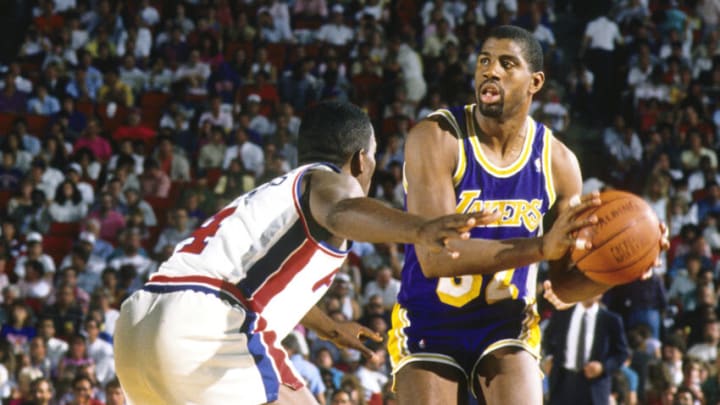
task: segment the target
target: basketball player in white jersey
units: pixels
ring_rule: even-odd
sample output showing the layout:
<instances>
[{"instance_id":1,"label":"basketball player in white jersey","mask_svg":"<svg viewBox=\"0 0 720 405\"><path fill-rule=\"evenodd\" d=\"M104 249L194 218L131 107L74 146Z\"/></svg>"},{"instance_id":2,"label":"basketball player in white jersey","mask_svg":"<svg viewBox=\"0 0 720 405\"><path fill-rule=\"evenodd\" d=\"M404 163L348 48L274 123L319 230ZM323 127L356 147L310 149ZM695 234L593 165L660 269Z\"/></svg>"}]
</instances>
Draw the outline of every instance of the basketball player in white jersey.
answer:
<instances>
[{"instance_id":1,"label":"basketball player in white jersey","mask_svg":"<svg viewBox=\"0 0 720 405\"><path fill-rule=\"evenodd\" d=\"M376 242L417 243L442 251L448 238L467 238L471 227L496 221L497 214L452 215L430 220L390 208L376 200L366 197L375 167L376 142L370 120L358 107L341 103L322 103L307 112L301 124L298 149L302 166L239 197L198 228L191 237L179 243L171 256L142 288L123 303L115 334L115 354L117 374L130 402L137 405L166 404L258 404L276 402L287 404L314 404L315 400L292 366L280 342L299 322L339 345L360 350L367 356L374 354L361 341L366 338L381 340L380 336L355 323L336 323L315 306L332 282L348 251L348 239Z\"/></svg>"}]
</instances>

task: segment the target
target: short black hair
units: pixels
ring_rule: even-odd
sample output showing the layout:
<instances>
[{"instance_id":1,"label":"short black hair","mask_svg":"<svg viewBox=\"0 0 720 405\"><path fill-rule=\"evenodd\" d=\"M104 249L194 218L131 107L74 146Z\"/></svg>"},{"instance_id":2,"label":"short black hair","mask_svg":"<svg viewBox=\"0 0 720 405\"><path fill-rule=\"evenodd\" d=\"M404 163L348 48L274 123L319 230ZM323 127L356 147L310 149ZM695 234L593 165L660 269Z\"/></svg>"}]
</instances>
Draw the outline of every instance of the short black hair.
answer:
<instances>
[{"instance_id":1,"label":"short black hair","mask_svg":"<svg viewBox=\"0 0 720 405\"><path fill-rule=\"evenodd\" d=\"M532 72L542 71L544 63L542 47L537 39L528 31L520 27L509 25L502 25L492 29L488 35L488 38L505 39L509 39L517 43L521 48L523 53L523 57L527 62Z\"/></svg>"},{"instance_id":2,"label":"short black hair","mask_svg":"<svg viewBox=\"0 0 720 405\"><path fill-rule=\"evenodd\" d=\"M372 125L369 118L365 112L355 105L349 103L333 101L323 101L305 111L300 127L298 139L298 158L301 163L322 162L327 162L342 166L355 153L363 149L369 149L372 133Z\"/></svg>"}]
</instances>

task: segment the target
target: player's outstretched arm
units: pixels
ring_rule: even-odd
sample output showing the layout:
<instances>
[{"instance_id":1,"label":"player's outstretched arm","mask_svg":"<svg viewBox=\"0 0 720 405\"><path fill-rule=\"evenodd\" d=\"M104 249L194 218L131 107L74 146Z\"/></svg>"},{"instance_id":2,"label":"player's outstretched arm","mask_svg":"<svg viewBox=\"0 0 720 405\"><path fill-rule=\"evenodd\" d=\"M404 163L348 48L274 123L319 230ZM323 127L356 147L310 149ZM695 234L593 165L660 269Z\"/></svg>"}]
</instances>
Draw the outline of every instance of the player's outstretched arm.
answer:
<instances>
[{"instance_id":1,"label":"player's outstretched arm","mask_svg":"<svg viewBox=\"0 0 720 405\"><path fill-rule=\"evenodd\" d=\"M319 308L315 306L309 311L301 321L302 325L315 331L319 337L332 342L339 347L350 348L360 351L366 357L372 357L374 352L364 345L363 341L368 338L377 342L382 342L383 338L372 330L357 323L352 321L344 322L338 322L332 319Z\"/></svg>"},{"instance_id":2,"label":"player's outstretched arm","mask_svg":"<svg viewBox=\"0 0 720 405\"><path fill-rule=\"evenodd\" d=\"M543 237L496 240L483 239L453 240L448 243L449 249L458 253L460 257L449 263L444 256L423 246L415 246L424 275L428 277L446 277L470 274L487 274L561 256L576 242L569 236L574 231L589 224L592 220L578 220L577 215L588 207L600 203L595 196L585 196L578 205L566 213L555 232ZM453 181L453 175L458 162L458 142L441 123L427 119L415 126L411 131L406 142L406 162L405 171L408 184L407 206L410 213L426 217L434 217L456 212L456 199Z\"/></svg>"},{"instance_id":3,"label":"player's outstretched arm","mask_svg":"<svg viewBox=\"0 0 720 405\"><path fill-rule=\"evenodd\" d=\"M454 258L458 252L449 251L446 247L448 239L469 239L469 229L480 224L486 224L497 220L497 214L481 212L466 215L456 214L446 215L438 218L428 219L392 208L378 200L366 197L359 184L355 178L346 174L321 171L315 171L312 175L310 206L313 216L318 223L335 235L342 238L376 243L389 242L420 244L435 252L443 252L444 257L449 252Z\"/></svg>"}]
</instances>

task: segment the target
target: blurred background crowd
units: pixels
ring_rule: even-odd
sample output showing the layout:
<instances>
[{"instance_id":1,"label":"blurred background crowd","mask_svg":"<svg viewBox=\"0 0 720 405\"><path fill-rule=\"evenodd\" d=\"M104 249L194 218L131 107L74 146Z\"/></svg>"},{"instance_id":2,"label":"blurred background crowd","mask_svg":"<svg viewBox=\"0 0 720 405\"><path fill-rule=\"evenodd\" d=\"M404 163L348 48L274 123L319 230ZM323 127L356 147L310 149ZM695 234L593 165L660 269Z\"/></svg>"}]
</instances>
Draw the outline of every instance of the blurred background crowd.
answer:
<instances>
[{"instance_id":1,"label":"blurred background crowd","mask_svg":"<svg viewBox=\"0 0 720 405\"><path fill-rule=\"evenodd\" d=\"M720 181L717 156L720 143L720 0L183 0L40 0L3 2L0 20L0 224L0 396L3 404L123 404L113 367L112 337L119 306L196 226L237 196L297 165L297 133L305 108L322 99L351 101L363 107L372 119L378 140L378 169L371 195L402 208L403 142L411 126L433 109L474 102L473 73L485 33L494 26L513 23L531 31L544 47L547 83L532 105L532 113L579 155L588 190L620 187L643 196L669 228L672 245L651 279L611 289L603 298L603 305L621 316L629 354L623 366L612 371L612 402L627 404L718 403L720 399L719 321ZM383 344L372 359L336 347L300 327L282 342L321 404L392 404L388 362ZM353 252L321 306L336 320L356 320L386 336L399 285L403 245L354 243ZM552 316L551 307L539 297L543 327Z\"/></svg>"}]
</instances>

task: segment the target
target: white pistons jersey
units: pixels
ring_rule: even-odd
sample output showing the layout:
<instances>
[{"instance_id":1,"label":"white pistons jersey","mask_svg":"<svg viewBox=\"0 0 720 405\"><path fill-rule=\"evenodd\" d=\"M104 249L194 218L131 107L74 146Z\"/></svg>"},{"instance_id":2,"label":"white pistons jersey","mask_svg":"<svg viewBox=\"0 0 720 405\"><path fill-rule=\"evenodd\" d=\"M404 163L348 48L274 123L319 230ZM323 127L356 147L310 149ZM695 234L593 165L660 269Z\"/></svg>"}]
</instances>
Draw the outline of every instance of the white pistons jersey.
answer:
<instances>
[{"instance_id":1,"label":"white pistons jersey","mask_svg":"<svg viewBox=\"0 0 720 405\"><path fill-rule=\"evenodd\" d=\"M310 170L339 170L328 164L314 164L302 166L239 197L203 224L188 238L177 245L173 254L146 285L146 290L154 285L188 282L192 284L192 276L202 276L222 281L221 289L239 299L244 307L258 315L263 321L257 327L275 331L280 339L289 333L326 292L347 255L347 250L340 250L313 238L301 204L300 192L303 176Z\"/></svg>"}]
</instances>

